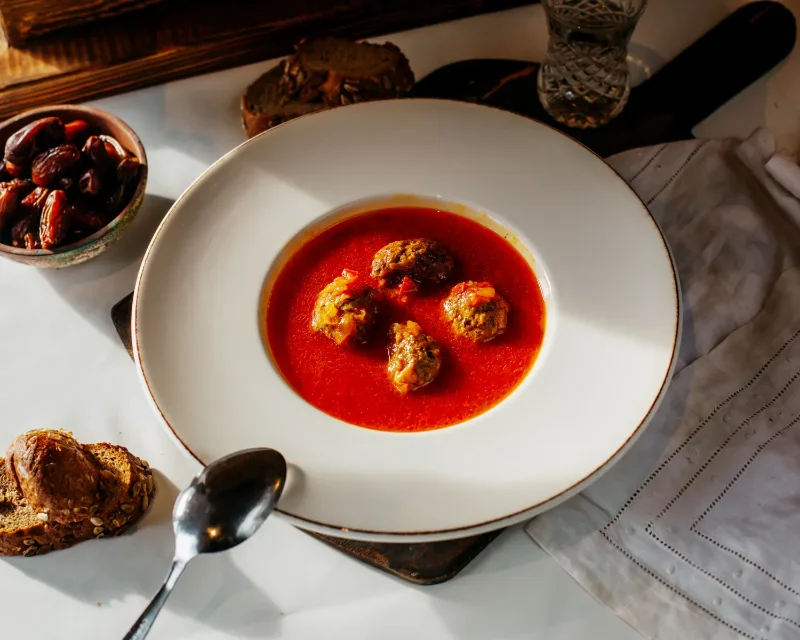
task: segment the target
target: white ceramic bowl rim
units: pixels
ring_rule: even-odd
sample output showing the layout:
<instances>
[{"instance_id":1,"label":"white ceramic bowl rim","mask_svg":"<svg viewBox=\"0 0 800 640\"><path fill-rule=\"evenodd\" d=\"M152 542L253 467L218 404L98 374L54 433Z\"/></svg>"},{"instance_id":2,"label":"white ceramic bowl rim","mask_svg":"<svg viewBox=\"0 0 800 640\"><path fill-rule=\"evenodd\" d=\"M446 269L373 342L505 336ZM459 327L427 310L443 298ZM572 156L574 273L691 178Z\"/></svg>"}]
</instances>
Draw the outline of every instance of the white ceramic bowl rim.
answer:
<instances>
[{"instance_id":1,"label":"white ceramic bowl rim","mask_svg":"<svg viewBox=\"0 0 800 640\"><path fill-rule=\"evenodd\" d=\"M355 114L359 108L366 117L373 115L380 121L379 110L393 113L393 117L402 117L415 111L428 112L435 115L439 112L496 125L501 134L503 125L540 136L569 156L579 158L589 169L586 179L592 184L605 185L624 201L626 207L644 215L650 230L637 230L650 250L661 248L661 254L656 257L636 256L652 263L661 280L657 284L662 295L659 299L662 309L670 310L669 318L662 323L657 366L650 395L639 404L646 409L624 437L617 440L605 456L579 477L551 493L546 499L534 501L512 511L505 511L493 517L450 527L392 529L349 526L306 516L284 505L278 511L303 528L350 538L396 541L424 541L481 533L526 519L580 491L611 466L633 443L641 433L661 401L674 368L680 336L681 306L677 276L671 254L655 221L644 205L622 179L593 153L588 154L570 138L546 126L506 112L463 103L422 99L360 104L302 117L279 126L243 143L217 161L180 196L158 228L145 255L137 281L134 303L134 353L141 378L155 409L178 443L202 464L204 455L195 451L187 436L181 436L156 398L159 390L149 378L143 346L140 313L149 266L165 230L173 219L196 193L209 189L217 175L249 153L249 160L260 157L258 152L268 140L301 136L302 123L315 122L314 132L319 133L323 118L347 118L343 113ZM368 194L316 209L316 215L307 219L300 214L289 235L281 232L277 250L306 224L335 209L377 194ZM555 276L555 287L559 287L560 274ZM548 324L551 317L551 304L548 302ZM546 278L551 275L544 259ZM460 424L442 431L458 430ZM358 127L351 115L350 126ZM409 434L388 434L404 438ZM271 247L266 253L277 254ZM196 441L198 436L195 432L191 438ZM516 231L515 225L505 225ZM326 416L323 420L336 422Z\"/></svg>"}]
</instances>

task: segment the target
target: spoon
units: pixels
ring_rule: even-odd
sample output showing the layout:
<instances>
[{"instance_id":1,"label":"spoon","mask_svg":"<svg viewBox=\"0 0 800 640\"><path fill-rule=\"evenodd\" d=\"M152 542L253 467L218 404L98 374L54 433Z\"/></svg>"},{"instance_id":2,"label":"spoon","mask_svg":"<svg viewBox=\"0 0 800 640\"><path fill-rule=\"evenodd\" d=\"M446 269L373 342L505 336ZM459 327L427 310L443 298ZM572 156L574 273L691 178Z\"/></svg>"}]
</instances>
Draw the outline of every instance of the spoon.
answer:
<instances>
[{"instance_id":1,"label":"spoon","mask_svg":"<svg viewBox=\"0 0 800 640\"><path fill-rule=\"evenodd\" d=\"M146 638L155 620L188 562L201 553L211 553L228 550L246 540L254 534L273 510L282 492L287 472L286 462L279 452L264 447L237 452L217 460L200 472L178 496L173 512L173 527L175 534L175 551L171 568L161 588L123 640L142 640Z\"/></svg>"}]
</instances>

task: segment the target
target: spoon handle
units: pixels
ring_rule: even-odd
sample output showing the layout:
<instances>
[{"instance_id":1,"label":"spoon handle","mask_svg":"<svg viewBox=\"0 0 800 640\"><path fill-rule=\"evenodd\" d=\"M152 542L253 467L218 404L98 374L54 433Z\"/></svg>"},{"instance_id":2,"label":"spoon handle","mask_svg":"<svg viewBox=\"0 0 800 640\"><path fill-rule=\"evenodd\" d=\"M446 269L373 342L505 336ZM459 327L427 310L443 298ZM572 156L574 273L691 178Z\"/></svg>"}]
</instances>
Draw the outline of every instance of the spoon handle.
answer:
<instances>
[{"instance_id":1,"label":"spoon handle","mask_svg":"<svg viewBox=\"0 0 800 640\"><path fill-rule=\"evenodd\" d=\"M123 640L144 640L147 636L156 618L160 612L186 565L186 561L173 560L170 570L163 584L144 611L125 636Z\"/></svg>"}]
</instances>

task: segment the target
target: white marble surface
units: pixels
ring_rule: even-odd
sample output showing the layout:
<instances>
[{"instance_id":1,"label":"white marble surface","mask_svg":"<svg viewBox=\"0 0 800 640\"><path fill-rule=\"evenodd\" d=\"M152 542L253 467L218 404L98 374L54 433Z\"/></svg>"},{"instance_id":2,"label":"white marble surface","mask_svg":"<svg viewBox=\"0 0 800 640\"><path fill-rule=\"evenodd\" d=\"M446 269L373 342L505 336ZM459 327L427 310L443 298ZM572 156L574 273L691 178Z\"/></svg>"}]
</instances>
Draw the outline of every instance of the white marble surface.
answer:
<instances>
[{"instance_id":1,"label":"white marble surface","mask_svg":"<svg viewBox=\"0 0 800 640\"><path fill-rule=\"evenodd\" d=\"M172 202L209 164L243 140L238 120L238 98L245 86L270 64L266 62L101 100L93 104L122 116L137 130L148 150L151 171L144 211L117 247L86 265L49 273L4 261L0 265L0 334L5 337L0 365L0 399L4 410L0 442L10 442L17 433L33 427L64 427L84 441L111 440L128 446L159 470L160 497L136 535L90 544L40 558L0 561L0 581L4 586L0 608L6 637L109 639L122 636L161 581L171 553L169 514L176 491L198 470L196 464L175 448L149 410L129 358L117 339L109 317L110 306L131 291L141 255L156 224ZM381 638L467 639L632 640L639 636L585 593L517 527L506 532L453 582L429 588L413 587L354 562L277 519L271 519L252 541L226 555L202 558L189 568L150 637L157 638L315 638L355 640ZM404 33L391 38L406 51L419 77L448 62L477 57L541 58L546 42L541 7L535 6ZM795 153L800 140L800 55L797 51L783 66L730 102L697 128L698 135L743 135L765 123L776 132L784 149ZM739 4L742 0L653 0L633 40L650 65L672 57ZM800 0L784 0L799 15Z\"/></svg>"}]
</instances>

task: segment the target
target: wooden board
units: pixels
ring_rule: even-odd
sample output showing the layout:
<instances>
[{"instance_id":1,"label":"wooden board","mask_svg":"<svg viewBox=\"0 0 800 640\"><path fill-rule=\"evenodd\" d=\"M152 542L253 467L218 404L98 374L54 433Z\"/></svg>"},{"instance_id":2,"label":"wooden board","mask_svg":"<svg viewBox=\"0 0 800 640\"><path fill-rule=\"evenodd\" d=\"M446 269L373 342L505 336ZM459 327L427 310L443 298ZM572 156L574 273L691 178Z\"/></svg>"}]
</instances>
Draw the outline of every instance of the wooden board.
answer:
<instances>
[{"instance_id":1,"label":"wooden board","mask_svg":"<svg viewBox=\"0 0 800 640\"><path fill-rule=\"evenodd\" d=\"M250 0L165 0L131 13L54 34L28 43L24 48L11 47L6 41L0 42L0 120L35 106L78 101L131 90L180 78L284 55L290 52L293 44L306 35L324 34L363 38L527 4L526 0L330 0L292 0L288 2L254 2Z\"/></svg>"},{"instance_id":2,"label":"wooden board","mask_svg":"<svg viewBox=\"0 0 800 640\"><path fill-rule=\"evenodd\" d=\"M0 18L2 18L2 26L9 43L14 46L18 46L31 39L67 27L75 26L136 10L162 0L70 0L66 2L54 2L50 0L0 0Z\"/></svg>"}]
</instances>

